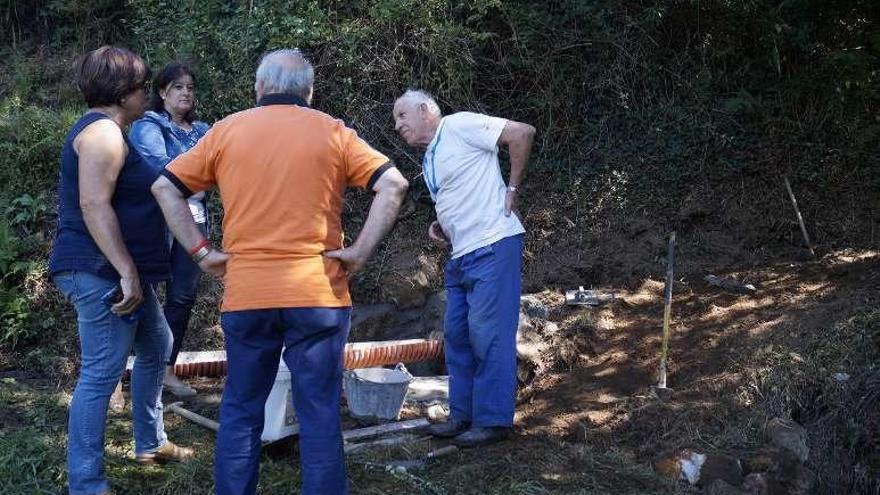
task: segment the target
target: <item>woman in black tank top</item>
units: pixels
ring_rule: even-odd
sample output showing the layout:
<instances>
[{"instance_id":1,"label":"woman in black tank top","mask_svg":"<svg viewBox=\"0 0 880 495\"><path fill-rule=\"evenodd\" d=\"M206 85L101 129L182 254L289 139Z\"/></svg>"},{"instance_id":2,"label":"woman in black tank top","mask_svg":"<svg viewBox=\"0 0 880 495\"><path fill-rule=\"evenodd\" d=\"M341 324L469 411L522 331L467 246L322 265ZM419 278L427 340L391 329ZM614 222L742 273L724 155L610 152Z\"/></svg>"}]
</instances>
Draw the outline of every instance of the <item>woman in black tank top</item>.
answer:
<instances>
[{"instance_id":1,"label":"woman in black tank top","mask_svg":"<svg viewBox=\"0 0 880 495\"><path fill-rule=\"evenodd\" d=\"M70 494L111 494L103 467L104 432L109 398L122 375L132 347L137 355L131 371L131 400L136 461L150 463L165 460L181 460L192 455L191 450L176 446L166 439L160 405L161 385L172 339L152 286L168 278L169 264L165 240L165 222L150 189L157 173L130 146L122 129L143 114L150 72L140 57L124 48L105 46L86 54L78 65L78 85L90 109L69 132L62 151L59 190L59 225L49 265L54 283L77 310L81 355L80 373L70 406L68 433L68 477Z\"/></svg>"}]
</instances>

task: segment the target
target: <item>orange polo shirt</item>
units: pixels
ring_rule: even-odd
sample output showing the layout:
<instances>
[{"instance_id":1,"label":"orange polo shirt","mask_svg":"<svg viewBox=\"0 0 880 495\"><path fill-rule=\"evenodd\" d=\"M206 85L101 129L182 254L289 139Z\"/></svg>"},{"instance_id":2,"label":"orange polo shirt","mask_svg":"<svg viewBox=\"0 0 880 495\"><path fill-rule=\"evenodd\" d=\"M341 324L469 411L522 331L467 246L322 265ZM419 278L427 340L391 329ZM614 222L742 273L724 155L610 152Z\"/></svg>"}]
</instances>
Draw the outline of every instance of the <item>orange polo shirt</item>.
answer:
<instances>
[{"instance_id":1,"label":"orange polo shirt","mask_svg":"<svg viewBox=\"0 0 880 495\"><path fill-rule=\"evenodd\" d=\"M343 237L341 218L344 190L349 186L368 188L387 168L388 158L372 148L339 120L305 106L305 102L294 95L265 95L261 106L234 114L216 123L197 145L171 162L163 173L187 195L217 186L224 206L223 250L231 256L227 265L222 311L293 307L341 307L352 305L346 275L339 260L325 258L321 253L342 247Z\"/></svg>"}]
</instances>

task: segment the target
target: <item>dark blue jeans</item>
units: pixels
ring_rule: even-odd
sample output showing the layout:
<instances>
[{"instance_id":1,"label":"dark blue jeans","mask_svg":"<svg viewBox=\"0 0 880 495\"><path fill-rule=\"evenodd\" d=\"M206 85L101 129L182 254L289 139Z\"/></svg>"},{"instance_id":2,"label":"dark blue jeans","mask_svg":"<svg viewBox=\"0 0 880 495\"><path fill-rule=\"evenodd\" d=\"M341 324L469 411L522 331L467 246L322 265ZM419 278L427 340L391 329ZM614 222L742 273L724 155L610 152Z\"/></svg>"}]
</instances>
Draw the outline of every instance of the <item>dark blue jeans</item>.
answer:
<instances>
[{"instance_id":1,"label":"dark blue jeans","mask_svg":"<svg viewBox=\"0 0 880 495\"><path fill-rule=\"evenodd\" d=\"M227 355L228 371L220 411L220 428L216 440L214 468L216 495L249 495L256 494L265 404L274 382L281 356L290 370L293 403L300 429L299 440L302 475L302 495L343 495L348 493L341 430L340 408L343 350L349 333L351 307L341 308L288 308L222 312L221 319Z\"/></svg>"},{"instance_id":2,"label":"dark blue jeans","mask_svg":"<svg viewBox=\"0 0 880 495\"><path fill-rule=\"evenodd\" d=\"M503 239L448 261L445 270L445 284L448 300L444 323L445 357L450 379L450 406L452 420L469 421L478 427L511 426L513 422L516 387L516 336L518 325L521 285L521 264L523 244L523 234Z\"/></svg>"},{"instance_id":3,"label":"dark blue jeans","mask_svg":"<svg viewBox=\"0 0 880 495\"><path fill-rule=\"evenodd\" d=\"M173 343L168 365L175 365L188 326L197 294L201 272L199 266L193 262L186 249L179 244L177 240L172 238L170 257L171 257L171 279L166 286L166 301L164 307L164 314L173 335ZM196 224L207 238L206 223Z\"/></svg>"}]
</instances>

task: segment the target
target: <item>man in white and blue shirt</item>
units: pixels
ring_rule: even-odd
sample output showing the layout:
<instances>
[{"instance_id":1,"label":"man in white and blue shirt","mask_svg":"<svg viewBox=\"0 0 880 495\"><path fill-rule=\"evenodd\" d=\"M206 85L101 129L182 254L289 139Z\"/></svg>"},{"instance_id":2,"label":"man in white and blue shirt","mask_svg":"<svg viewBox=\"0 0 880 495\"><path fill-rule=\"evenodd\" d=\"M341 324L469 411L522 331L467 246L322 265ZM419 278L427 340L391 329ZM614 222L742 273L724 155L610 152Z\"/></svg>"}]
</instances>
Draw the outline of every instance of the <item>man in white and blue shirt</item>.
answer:
<instances>
[{"instance_id":1,"label":"man in white and blue shirt","mask_svg":"<svg viewBox=\"0 0 880 495\"><path fill-rule=\"evenodd\" d=\"M451 245L451 257L445 268L445 285L448 301L444 325L446 362L450 377L450 421L431 426L432 435L451 438L458 446L473 446L500 440L507 436L513 424L516 387L516 335L518 324L524 229L516 213L518 190L532 146L535 128L527 124L476 113L462 112L443 117L434 99L424 91L408 90L394 104L395 131L411 146L425 149L422 166L425 181L435 205L437 218L428 229L429 238L441 245ZM505 185L498 159L498 145L507 146L511 168L509 182Z\"/></svg>"}]
</instances>

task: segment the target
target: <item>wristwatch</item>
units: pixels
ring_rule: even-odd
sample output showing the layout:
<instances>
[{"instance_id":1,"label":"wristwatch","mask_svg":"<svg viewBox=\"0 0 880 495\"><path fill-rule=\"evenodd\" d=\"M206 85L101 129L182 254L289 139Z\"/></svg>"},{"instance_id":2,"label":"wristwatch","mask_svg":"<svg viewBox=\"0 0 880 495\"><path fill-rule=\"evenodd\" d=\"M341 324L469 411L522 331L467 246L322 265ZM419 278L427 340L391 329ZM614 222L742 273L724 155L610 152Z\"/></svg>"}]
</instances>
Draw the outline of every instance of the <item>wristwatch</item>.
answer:
<instances>
[{"instance_id":1,"label":"wristwatch","mask_svg":"<svg viewBox=\"0 0 880 495\"><path fill-rule=\"evenodd\" d=\"M517 187L515 186L510 185L506 187L507 191L508 192L517 192Z\"/></svg>"}]
</instances>

